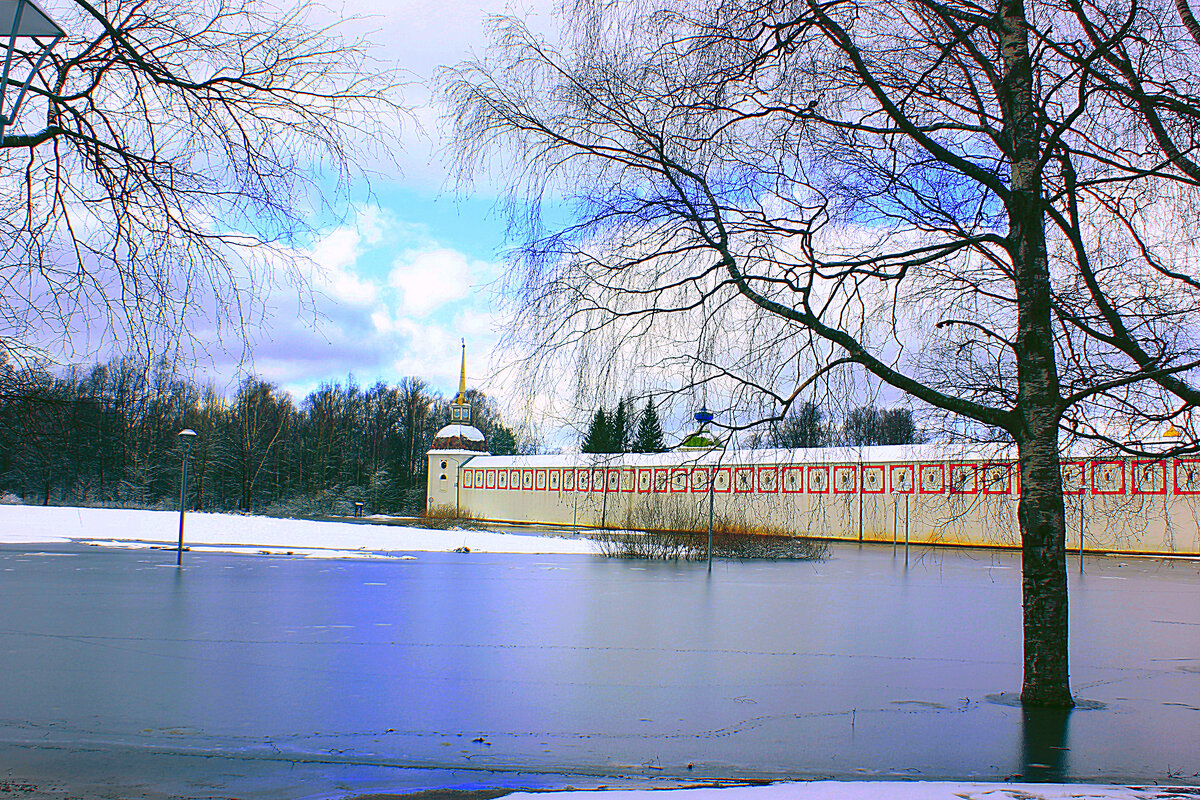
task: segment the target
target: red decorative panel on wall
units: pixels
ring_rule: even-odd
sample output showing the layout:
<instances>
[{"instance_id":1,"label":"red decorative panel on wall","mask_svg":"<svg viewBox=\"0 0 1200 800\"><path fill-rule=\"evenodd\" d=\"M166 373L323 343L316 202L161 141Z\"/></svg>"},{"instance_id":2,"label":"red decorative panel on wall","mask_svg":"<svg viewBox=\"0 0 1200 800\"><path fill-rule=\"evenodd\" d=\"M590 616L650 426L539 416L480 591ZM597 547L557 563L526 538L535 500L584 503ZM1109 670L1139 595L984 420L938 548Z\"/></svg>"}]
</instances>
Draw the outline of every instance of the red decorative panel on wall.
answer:
<instances>
[{"instance_id":1,"label":"red decorative panel on wall","mask_svg":"<svg viewBox=\"0 0 1200 800\"><path fill-rule=\"evenodd\" d=\"M694 492L703 493L708 491L708 468L700 467L695 467L690 470L689 481L690 489Z\"/></svg>"},{"instance_id":2,"label":"red decorative panel on wall","mask_svg":"<svg viewBox=\"0 0 1200 800\"><path fill-rule=\"evenodd\" d=\"M899 494L910 494L914 492L914 469L913 465L890 465L888 470L889 478L889 487L891 492Z\"/></svg>"},{"instance_id":3,"label":"red decorative panel on wall","mask_svg":"<svg viewBox=\"0 0 1200 800\"><path fill-rule=\"evenodd\" d=\"M509 470L505 469L500 469L497 474L497 482L496 487L499 489L507 489L508 487Z\"/></svg>"},{"instance_id":4,"label":"red decorative panel on wall","mask_svg":"<svg viewBox=\"0 0 1200 800\"><path fill-rule=\"evenodd\" d=\"M806 481L809 493L823 494L830 492L829 468L826 466L808 466L806 472Z\"/></svg>"},{"instance_id":5,"label":"red decorative panel on wall","mask_svg":"<svg viewBox=\"0 0 1200 800\"><path fill-rule=\"evenodd\" d=\"M637 470L630 468L625 468L621 470L620 479L620 490L623 492L634 492L637 487Z\"/></svg>"},{"instance_id":6,"label":"red decorative panel on wall","mask_svg":"<svg viewBox=\"0 0 1200 800\"><path fill-rule=\"evenodd\" d=\"M534 478L533 489L541 491L545 491L548 486L547 470L543 469L537 469L534 474Z\"/></svg>"},{"instance_id":7,"label":"red decorative panel on wall","mask_svg":"<svg viewBox=\"0 0 1200 800\"><path fill-rule=\"evenodd\" d=\"M757 477L757 491L760 493L774 493L778 491L779 486L777 466L761 466L756 469Z\"/></svg>"},{"instance_id":8,"label":"red decorative panel on wall","mask_svg":"<svg viewBox=\"0 0 1200 800\"><path fill-rule=\"evenodd\" d=\"M971 463L950 464L950 475L949 488L951 494L968 494L972 495L978 493L978 465Z\"/></svg>"},{"instance_id":9,"label":"red decorative panel on wall","mask_svg":"<svg viewBox=\"0 0 1200 800\"><path fill-rule=\"evenodd\" d=\"M649 493L653 488L653 470L648 468L637 469L637 491L640 493Z\"/></svg>"},{"instance_id":10,"label":"red decorative panel on wall","mask_svg":"<svg viewBox=\"0 0 1200 800\"><path fill-rule=\"evenodd\" d=\"M1188 459L1177 459L1174 463L1174 492L1178 495L1193 495L1200 494L1200 460Z\"/></svg>"},{"instance_id":11,"label":"red decorative panel on wall","mask_svg":"<svg viewBox=\"0 0 1200 800\"><path fill-rule=\"evenodd\" d=\"M1131 469L1131 486L1134 494L1145 495L1161 495L1166 494L1166 464L1162 461L1133 461Z\"/></svg>"},{"instance_id":12,"label":"red decorative panel on wall","mask_svg":"<svg viewBox=\"0 0 1200 800\"><path fill-rule=\"evenodd\" d=\"M866 494L876 494L885 492L886 475L884 466L862 466L862 491Z\"/></svg>"},{"instance_id":13,"label":"red decorative panel on wall","mask_svg":"<svg viewBox=\"0 0 1200 800\"><path fill-rule=\"evenodd\" d=\"M653 491L657 493L661 493L669 491L670 487L670 470L666 468L654 468Z\"/></svg>"},{"instance_id":14,"label":"red decorative panel on wall","mask_svg":"<svg viewBox=\"0 0 1200 800\"><path fill-rule=\"evenodd\" d=\"M462 471L462 488L474 488L474 470L467 469Z\"/></svg>"},{"instance_id":15,"label":"red decorative panel on wall","mask_svg":"<svg viewBox=\"0 0 1200 800\"><path fill-rule=\"evenodd\" d=\"M945 467L941 464L923 464L918 466L918 482L919 492L923 494L942 494L945 490Z\"/></svg>"},{"instance_id":16,"label":"red decorative panel on wall","mask_svg":"<svg viewBox=\"0 0 1200 800\"><path fill-rule=\"evenodd\" d=\"M1010 494L1012 487L1012 464L984 464L982 468L982 475L983 493L988 494Z\"/></svg>"},{"instance_id":17,"label":"red decorative panel on wall","mask_svg":"<svg viewBox=\"0 0 1200 800\"><path fill-rule=\"evenodd\" d=\"M576 490L580 492L589 492L591 488L591 477L592 473L590 469L586 468L581 468L576 470Z\"/></svg>"},{"instance_id":18,"label":"red decorative panel on wall","mask_svg":"<svg viewBox=\"0 0 1200 800\"><path fill-rule=\"evenodd\" d=\"M576 470L573 468L562 469L561 487L563 491L575 491L576 487Z\"/></svg>"},{"instance_id":19,"label":"red decorative panel on wall","mask_svg":"<svg viewBox=\"0 0 1200 800\"><path fill-rule=\"evenodd\" d=\"M605 490L608 492L618 492L620 489L620 479L621 469L610 468L606 470L606 477Z\"/></svg>"},{"instance_id":20,"label":"red decorative panel on wall","mask_svg":"<svg viewBox=\"0 0 1200 800\"><path fill-rule=\"evenodd\" d=\"M1093 495L1125 495L1125 488L1124 461L1097 461L1091 463L1091 482Z\"/></svg>"},{"instance_id":21,"label":"red decorative panel on wall","mask_svg":"<svg viewBox=\"0 0 1200 800\"><path fill-rule=\"evenodd\" d=\"M858 472L857 468L853 466L834 466L832 472L833 472L832 487L834 493L839 494L856 493Z\"/></svg>"},{"instance_id":22,"label":"red decorative panel on wall","mask_svg":"<svg viewBox=\"0 0 1200 800\"><path fill-rule=\"evenodd\" d=\"M1087 476L1086 463L1082 461L1062 461L1060 465L1064 495L1083 495L1087 488Z\"/></svg>"},{"instance_id":23,"label":"red decorative panel on wall","mask_svg":"<svg viewBox=\"0 0 1200 800\"><path fill-rule=\"evenodd\" d=\"M522 470L522 481L521 486L523 490L530 491L534 490L534 470L530 469Z\"/></svg>"},{"instance_id":24,"label":"red decorative panel on wall","mask_svg":"<svg viewBox=\"0 0 1200 800\"><path fill-rule=\"evenodd\" d=\"M548 489L551 491L561 491L561 470L557 469L552 469L548 471Z\"/></svg>"},{"instance_id":25,"label":"red decorative panel on wall","mask_svg":"<svg viewBox=\"0 0 1200 800\"><path fill-rule=\"evenodd\" d=\"M684 468L672 468L670 472L670 492L688 492L689 473L688 469Z\"/></svg>"},{"instance_id":26,"label":"red decorative panel on wall","mask_svg":"<svg viewBox=\"0 0 1200 800\"><path fill-rule=\"evenodd\" d=\"M754 488L754 467L735 467L733 470L733 485L735 493L744 493L753 492Z\"/></svg>"},{"instance_id":27,"label":"red decorative panel on wall","mask_svg":"<svg viewBox=\"0 0 1200 800\"><path fill-rule=\"evenodd\" d=\"M721 467L715 469L713 480L713 490L718 493L727 493L731 491L732 484L731 469L727 467Z\"/></svg>"},{"instance_id":28,"label":"red decorative panel on wall","mask_svg":"<svg viewBox=\"0 0 1200 800\"><path fill-rule=\"evenodd\" d=\"M801 466L786 466L781 468L780 482L784 493L799 493L803 491L804 482L803 477L804 468Z\"/></svg>"}]
</instances>

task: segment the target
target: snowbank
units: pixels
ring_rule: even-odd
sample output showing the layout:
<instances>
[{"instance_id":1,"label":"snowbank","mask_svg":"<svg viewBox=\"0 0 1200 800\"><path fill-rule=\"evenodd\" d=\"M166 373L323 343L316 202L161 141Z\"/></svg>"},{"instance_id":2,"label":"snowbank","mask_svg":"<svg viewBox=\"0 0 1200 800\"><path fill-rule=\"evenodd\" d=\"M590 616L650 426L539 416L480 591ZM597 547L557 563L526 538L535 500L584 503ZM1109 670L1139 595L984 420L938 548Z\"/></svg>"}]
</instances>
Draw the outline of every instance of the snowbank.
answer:
<instances>
[{"instance_id":1,"label":"snowbank","mask_svg":"<svg viewBox=\"0 0 1200 800\"><path fill-rule=\"evenodd\" d=\"M764 786L665 790L613 790L517 793L508 795L505 800L546 800L557 797L567 800L707 800L849 800L1014 800L1162 800L1195 796L1196 789L1192 787L1174 790L1170 787L1132 787L1068 784L971 783L942 782L813 781L800 783L778 783Z\"/></svg>"},{"instance_id":2,"label":"snowbank","mask_svg":"<svg viewBox=\"0 0 1200 800\"><path fill-rule=\"evenodd\" d=\"M383 525L293 520L231 514L187 513L184 545L216 547L220 549L269 548L317 551L305 555L346 556L347 552L333 553L329 551L430 552L447 551L464 546L479 553L590 554L596 552L593 541L470 530L441 530ZM176 544L178 533L178 513L167 511L0 505L0 543L46 543L76 540L116 546L135 544Z\"/></svg>"}]
</instances>

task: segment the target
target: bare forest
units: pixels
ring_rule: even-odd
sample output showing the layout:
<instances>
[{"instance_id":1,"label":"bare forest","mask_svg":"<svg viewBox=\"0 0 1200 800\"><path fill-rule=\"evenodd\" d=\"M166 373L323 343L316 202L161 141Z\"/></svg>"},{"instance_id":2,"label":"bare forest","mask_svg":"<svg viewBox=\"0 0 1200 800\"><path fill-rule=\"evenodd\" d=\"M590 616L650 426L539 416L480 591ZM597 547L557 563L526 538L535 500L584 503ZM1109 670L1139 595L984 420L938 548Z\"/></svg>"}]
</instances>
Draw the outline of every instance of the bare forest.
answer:
<instances>
[{"instance_id":1,"label":"bare forest","mask_svg":"<svg viewBox=\"0 0 1200 800\"><path fill-rule=\"evenodd\" d=\"M352 513L354 502L362 502L367 513L418 511L425 505L426 453L437 430L448 422L448 401L419 378L407 377L391 386L382 382L363 388L352 380L323 384L297 405L289 394L252 374L243 379L232 396L178 377L162 362L150 371L127 359L56 373L37 366L3 372L0 393L0 490L12 502L82 505L119 505L174 508L178 504L182 453L177 432L189 427L199 434L189 453L188 508L197 510L262 512L290 516ZM493 402L480 392L469 392L475 425L499 443L512 442L512 434L502 424Z\"/></svg>"}]
</instances>

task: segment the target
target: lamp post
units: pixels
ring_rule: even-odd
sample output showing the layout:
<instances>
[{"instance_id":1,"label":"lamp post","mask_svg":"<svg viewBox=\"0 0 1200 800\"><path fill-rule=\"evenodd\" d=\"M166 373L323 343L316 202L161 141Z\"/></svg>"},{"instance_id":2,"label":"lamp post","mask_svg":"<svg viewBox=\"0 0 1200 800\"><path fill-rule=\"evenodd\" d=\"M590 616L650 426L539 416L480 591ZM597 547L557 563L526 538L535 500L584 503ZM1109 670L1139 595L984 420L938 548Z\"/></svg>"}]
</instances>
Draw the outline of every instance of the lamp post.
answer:
<instances>
[{"instance_id":1,"label":"lamp post","mask_svg":"<svg viewBox=\"0 0 1200 800\"><path fill-rule=\"evenodd\" d=\"M182 450L181 471L181 484L180 507L177 558L177 566L182 566L182 560L187 484L187 471L188 457L192 440L199 435L193 429L183 429L178 434Z\"/></svg>"},{"instance_id":2,"label":"lamp post","mask_svg":"<svg viewBox=\"0 0 1200 800\"><path fill-rule=\"evenodd\" d=\"M707 568L711 573L712 561L712 544L714 513L714 496L713 492L715 479L715 472L713 467L708 467L708 492L709 508L707 538ZM704 431L708 423L713 422L714 416L703 404L701 409L694 414L694 419L700 426L697 436Z\"/></svg>"},{"instance_id":3,"label":"lamp post","mask_svg":"<svg viewBox=\"0 0 1200 800\"><path fill-rule=\"evenodd\" d=\"M22 101L33 78L38 72L53 46L66 35L32 0L0 0L0 39L6 40L2 73L0 73L0 139L4 138L4 128L14 123ZM18 77L13 84L21 83L15 98L6 114L5 104L14 58L32 60L29 73L22 82ZM16 45L18 39L30 39L37 46L28 53L18 53Z\"/></svg>"}]
</instances>

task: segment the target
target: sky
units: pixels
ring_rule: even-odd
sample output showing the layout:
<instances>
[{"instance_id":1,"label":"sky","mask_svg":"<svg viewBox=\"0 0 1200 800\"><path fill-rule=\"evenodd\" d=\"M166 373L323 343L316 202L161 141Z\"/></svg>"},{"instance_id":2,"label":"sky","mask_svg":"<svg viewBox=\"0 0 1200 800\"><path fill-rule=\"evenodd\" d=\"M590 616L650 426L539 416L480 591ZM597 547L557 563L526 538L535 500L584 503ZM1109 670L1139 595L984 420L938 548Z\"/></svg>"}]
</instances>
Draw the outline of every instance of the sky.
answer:
<instances>
[{"instance_id":1,"label":"sky","mask_svg":"<svg viewBox=\"0 0 1200 800\"><path fill-rule=\"evenodd\" d=\"M359 187L349 219L326 228L305 254L314 264L312 304L301 303L294 289L281 285L269 295L265 323L252 332L252 360L239 364L241 352L215 353L212 375L232 384L240 369L251 371L291 392L298 401L324 381L353 379L365 386L380 380L393 384L405 376L418 376L446 395L458 389L461 339L466 339L468 384L504 401L504 390L495 374L498 361L495 349L503 325L494 285L503 272L502 255L506 240L503 222L496 210L496 195L482 184L470 195L460 192L448 172L441 110L429 83L439 66L456 63L486 48L488 16L512 13L526 18L535 29L551 24L550 4L496 0L462 4L416 0L386 0L375 3L351 0L338 12L351 19L342 25L347 36L361 35L375 44L373 56L411 76L402 100L414 116L400 132L404 151L392 154L397 162Z\"/></svg>"}]
</instances>

